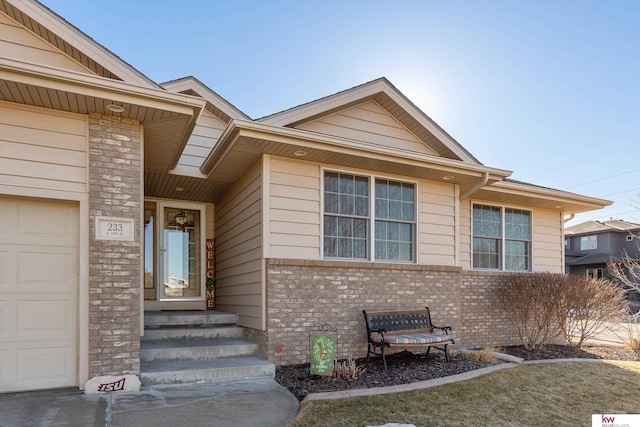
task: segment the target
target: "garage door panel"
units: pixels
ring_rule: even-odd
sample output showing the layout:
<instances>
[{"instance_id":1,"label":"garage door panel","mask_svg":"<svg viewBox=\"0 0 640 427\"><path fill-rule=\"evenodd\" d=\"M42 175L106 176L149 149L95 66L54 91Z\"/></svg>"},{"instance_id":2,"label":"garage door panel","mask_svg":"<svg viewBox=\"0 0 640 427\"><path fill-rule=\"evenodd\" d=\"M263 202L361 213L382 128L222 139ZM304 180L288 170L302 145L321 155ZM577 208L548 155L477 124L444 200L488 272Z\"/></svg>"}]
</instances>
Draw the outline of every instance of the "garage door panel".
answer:
<instances>
[{"instance_id":1,"label":"garage door panel","mask_svg":"<svg viewBox=\"0 0 640 427\"><path fill-rule=\"evenodd\" d=\"M73 275L76 275L77 263L75 254L70 252L69 248L62 248L57 251L62 253L41 252L20 250L17 255L17 279L16 283L20 291L29 291L29 289L37 291L50 292L54 290L50 288L57 287L59 292L74 286Z\"/></svg>"},{"instance_id":2,"label":"garage door panel","mask_svg":"<svg viewBox=\"0 0 640 427\"><path fill-rule=\"evenodd\" d=\"M75 311L74 307L70 307L71 303L68 299L59 301L41 300L24 300L18 301L17 308L18 314L16 331L22 339L26 340L42 338L57 339L71 339L75 334L75 318L73 314Z\"/></svg>"},{"instance_id":3,"label":"garage door panel","mask_svg":"<svg viewBox=\"0 0 640 427\"><path fill-rule=\"evenodd\" d=\"M17 212L17 235L21 243L34 243L40 245L49 245L72 246L76 244L77 226L72 215L70 215L70 211L74 207L68 205L60 204L53 206L48 206L44 215L42 209L42 204L34 202L23 202L18 205Z\"/></svg>"},{"instance_id":4,"label":"garage door panel","mask_svg":"<svg viewBox=\"0 0 640 427\"><path fill-rule=\"evenodd\" d=\"M7 339L9 332L9 317L8 302L5 298L0 301L0 340Z\"/></svg>"},{"instance_id":5,"label":"garage door panel","mask_svg":"<svg viewBox=\"0 0 640 427\"><path fill-rule=\"evenodd\" d=\"M10 271L9 266L16 264L14 263L10 263L9 257L12 255L6 250L0 249L0 288L6 286L10 283L9 272Z\"/></svg>"},{"instance_id":6,"label":"garage door panel","mask_svg":"<svg viewBox=\"0 0 640 427\"><path fill-rule=\"evenodd\" d=\"M16 351L16 382L20 388L29 388L29 386L37 384L46 384L45 386L52 386L61 382L75 382L75 366L71 366L70 362L73 358L73 353L76 349L62 343L62 345L53 347L47 346L28 348L22 348Z\"/></svg>"}]
</instances>

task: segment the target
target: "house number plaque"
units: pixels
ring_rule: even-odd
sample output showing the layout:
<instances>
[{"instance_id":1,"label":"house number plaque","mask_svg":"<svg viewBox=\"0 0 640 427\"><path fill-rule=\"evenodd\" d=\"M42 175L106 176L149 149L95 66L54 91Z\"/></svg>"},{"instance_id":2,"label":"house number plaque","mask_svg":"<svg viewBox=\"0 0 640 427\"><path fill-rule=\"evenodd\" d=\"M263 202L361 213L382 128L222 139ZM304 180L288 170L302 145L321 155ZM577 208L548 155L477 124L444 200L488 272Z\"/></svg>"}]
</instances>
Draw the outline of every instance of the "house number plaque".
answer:
<instances>
[{"instance_id":1,"label":"house number plaque","mask_svg":"<svg viewBox=\"0 0 640 427\"><path fill-rule=\"evenodd\" d=\"M134 220L127 218L105 217L95 217L95 222L96 240L134 241Z\"/></svg>"}]
</instances>

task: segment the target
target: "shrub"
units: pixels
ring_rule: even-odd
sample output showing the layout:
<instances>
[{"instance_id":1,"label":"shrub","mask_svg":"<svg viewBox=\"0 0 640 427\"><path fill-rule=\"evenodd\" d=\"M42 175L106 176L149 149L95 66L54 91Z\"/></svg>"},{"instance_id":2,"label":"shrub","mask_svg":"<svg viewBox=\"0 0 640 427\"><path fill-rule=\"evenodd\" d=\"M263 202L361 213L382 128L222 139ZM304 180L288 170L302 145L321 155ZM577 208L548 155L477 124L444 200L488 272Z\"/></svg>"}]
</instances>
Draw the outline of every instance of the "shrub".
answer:
<instances>
[{"instance_id":1,"label":"shrub","mask_svg":"<svg viewBox=\"0 0 640 427\"><path fill-rule=\"evenodd\" d=\"M547 344L554 338L560 335L567 312L563 304L564 300L562 295L567 276L561 274L543 273L514 273L495 287L496 299L501 308L505 310L511 317L522 345L528 350L532 351L538 349Z\"/></svg>"},{"instance_id":2,"label":"shrub","mask_svg":"<svg viewBox=\"0 0 640 427\"><path fill-rule=\"evenodd\" d=\"M337 379L354 380L356 379L365 372L365 368L358 368L355 361L350 355L347 360L343 361L336 361L332 378Z\"/></svg>"},{"instance_id":3,"label":"shrub","mask_svg":"<svg viewBox=\"0 0 640 427\"><path fill-rule=\"evenodd\" d=\"M593 337L609 327L609 322L619 321L626 311L624 293L621 287L606 279L596 279L583 276L568 276L564 286L563 298L567 314L563 330L566 341L568 345L581 348L586 339Z\"/></svg>"}]
</instances>

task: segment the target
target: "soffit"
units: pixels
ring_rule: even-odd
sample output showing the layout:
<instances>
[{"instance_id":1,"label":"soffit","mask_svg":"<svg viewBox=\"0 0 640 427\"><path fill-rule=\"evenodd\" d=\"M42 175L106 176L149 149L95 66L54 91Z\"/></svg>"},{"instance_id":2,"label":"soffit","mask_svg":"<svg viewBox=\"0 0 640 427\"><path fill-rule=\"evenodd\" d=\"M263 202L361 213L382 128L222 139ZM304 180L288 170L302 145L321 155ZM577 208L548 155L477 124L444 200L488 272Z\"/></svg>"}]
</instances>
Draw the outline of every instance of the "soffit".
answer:
<instances>
[{"instance_id":1,"label":"soffit","mask_svg":"<svg viewBox=\"0 0 640 427\"><path fill-rule=\"evenodd\" d=\"M567 192L519 183L501 181L493 184L484 186L474 193L471 198L475 200L480 200L497 203L505 205L523 206L561 211L566 215L601 209L612 204L612 202L607 200L589 197Z\"/></svg>"},{"instance_id":2,"label":"soffit","mask_svg":"<svg viewBox=\"0 0 640 427\"><path fill-rule=\"evenodd\" d=\"M136 120L144 125L145 137L145 169L162 172L167 172L175 166L198 116L205 103L202 99L182 94L174 94L161 89L147 88L106 78L33 64L29 64L5 58L0 58L0 100L79 114L87 114L94 113ZM123 113L113 113L105 107L110 104L117 104L124 108Z\"/></svg>"}]
</instances>

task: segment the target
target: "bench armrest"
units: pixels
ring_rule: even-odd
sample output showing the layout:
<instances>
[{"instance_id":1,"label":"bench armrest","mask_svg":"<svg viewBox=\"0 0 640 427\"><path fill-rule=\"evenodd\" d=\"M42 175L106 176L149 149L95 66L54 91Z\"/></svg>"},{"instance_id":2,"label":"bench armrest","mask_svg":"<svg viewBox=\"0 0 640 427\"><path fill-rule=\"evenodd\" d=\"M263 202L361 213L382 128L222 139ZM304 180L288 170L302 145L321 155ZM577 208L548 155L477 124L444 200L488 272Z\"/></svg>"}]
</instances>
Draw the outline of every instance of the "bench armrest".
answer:
<instances>
[{"instance_id":1,"label":"bench armrest","mask_svg":"<svg viewBox=\"0 0 640 427\"><path fill-rule=\"evenodd\" d=\"M433 325L432 326L433 329L438 329L442 330L445 334L450 334L452 329L452 327L450 326L444 326L440 327Z\"/></svg>"}]
</instances>

